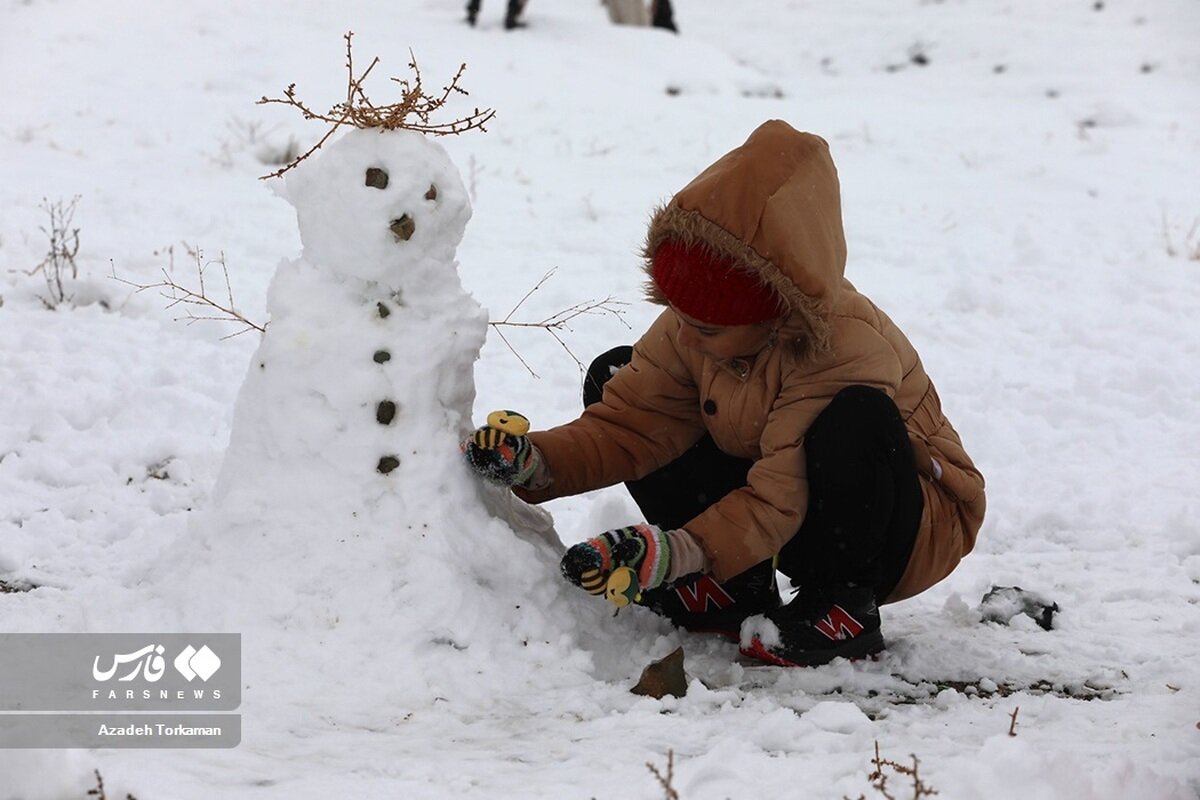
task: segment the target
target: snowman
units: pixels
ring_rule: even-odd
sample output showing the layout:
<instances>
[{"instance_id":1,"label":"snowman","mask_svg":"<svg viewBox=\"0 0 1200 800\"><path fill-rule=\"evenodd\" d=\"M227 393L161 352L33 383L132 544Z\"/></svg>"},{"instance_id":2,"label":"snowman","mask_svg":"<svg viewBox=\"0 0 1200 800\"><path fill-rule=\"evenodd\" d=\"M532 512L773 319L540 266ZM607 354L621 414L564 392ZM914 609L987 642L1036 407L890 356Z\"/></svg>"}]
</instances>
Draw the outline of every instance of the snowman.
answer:
<instances>
[{"instance_id":1,"label":"snowman","mask_svg":"<svg viewBox=\"0 0 1200 800\"><path fill-rule=\"evenodd\" d=\"M451 696L478 696L480 665L505 663L510 679L515 665L578 662L590 624L603 628L602 610L589 605L559 577L560 542L548 516L470 474L458 445L472 431L473 368L487 331L487 316L461 285L455 254L471 212L463 182L443 148L426 136L410 130L354 129L290 169L281 192L296 209L303 249L301 257L280 263L267 298L270 321L238 396L229 446L207 511L194 522L187 542L168 554L168 561L187 564L176 589L195 628L242 632L246 681L285 705L318 683L341 714L371 714L378 699L362 685L384 687L402 707L418 707Z\"/></svg>"}]
</instances>

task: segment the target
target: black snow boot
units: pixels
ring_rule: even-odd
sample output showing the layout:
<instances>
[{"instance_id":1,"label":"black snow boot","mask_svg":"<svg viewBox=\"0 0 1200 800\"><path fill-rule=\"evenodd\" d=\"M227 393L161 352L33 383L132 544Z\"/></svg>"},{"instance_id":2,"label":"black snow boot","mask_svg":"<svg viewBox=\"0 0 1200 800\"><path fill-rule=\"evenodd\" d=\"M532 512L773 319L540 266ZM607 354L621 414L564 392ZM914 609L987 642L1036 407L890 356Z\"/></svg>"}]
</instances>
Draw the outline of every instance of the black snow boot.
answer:
<instances>
[{"instance_id":1,"label":"black snow boot","mask_svg":"<svg viewBox=\"0 0 1200 800\"><path fill-rule=\"evenodd\" d=\"M472 26L476 25L477 20L481 5L481 0L468 0L466 9L467 13L467 21Z\"/></svg>"},{"instance_id":2,"label":"black snow boot","mask_svg":"<svg viewBox=\"0 0 1200 800\"><path fill-rule=\"evenodd\" d=\"M674 625L694 633L712 633L737 641L743 621L752 616L762 614L778 608L781 604L773 561L766 561L723 583L719 583L709 574L699 574L687 576L669 586L645 592L640 602L671 621Z\"/></svg>"},{"instance_id":3,"label":"black snow boot","mask_svg":"<svg viewBox=\"0 0 1200 800\"><path fill-rule=\"evenodd\" d=\"M762 618L747 621L739 650L743 655L777 666L814 666L827 663L836 658L856 659L871 656L885 649L880 626L880 618L873 588L866 586L843 586L827 594L801 591L788 605L766 612Z\"/></svg>"}]
</instances>

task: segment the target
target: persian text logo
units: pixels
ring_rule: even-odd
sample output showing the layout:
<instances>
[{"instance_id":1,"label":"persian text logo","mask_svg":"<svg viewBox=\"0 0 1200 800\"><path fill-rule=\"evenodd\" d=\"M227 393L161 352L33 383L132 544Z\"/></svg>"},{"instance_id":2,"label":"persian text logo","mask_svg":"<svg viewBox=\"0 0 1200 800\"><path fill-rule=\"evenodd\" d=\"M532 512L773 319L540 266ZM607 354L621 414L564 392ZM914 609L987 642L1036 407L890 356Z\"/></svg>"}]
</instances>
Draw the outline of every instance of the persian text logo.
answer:
<instances>
[{"instance_id":1,"label":"persian text logo","mask_svg":"<svg viewBox=\"0 0 1200 800\"><path fill-rule=\"evenodd\" d=\"M198 651L188 644L174 660L174 666L189 682L198 677L203 681L207 682L210 677L217 672L221 665L220 659L207 645L203 645Z\"/></svg>"},{"instance_id":2,"label":"persian text logo","mask_svg":"<svg viewBox=\"0 0 1200 800\"><path fill-rule=\"evenodd\" d=\"M101 669L101 655L94 658L92 674L94 679L100 682L112 680L123 667L132 667L115 679L122 682L133 681L140 675L148 682L153 683L161 679L166 671L165 648L160 644L150 644L133 652L113 654L107 669ZM189 683L197 678L206 682L221 668L221 659L205 644L198 650L189 644L172 661L175 668Z\"/></svg>"},{"instance_id":3,"label":"persian text logo","mask_svg":"<svg viewBox=\"0 0 1200 800\"><path fill-rule=\"evenodd\" d=\"M161 679L165 671L165 661L162 656L166 649L160 644L151 644L133 652L113 655L110 669L100 670L100 656L95 656L92 674L95 680L105 682L111 679L123 665L134 664L133 668L119 678L118 681L133 681L141 672L148 682L155 682Z\"/></svg>"}]
</instances>

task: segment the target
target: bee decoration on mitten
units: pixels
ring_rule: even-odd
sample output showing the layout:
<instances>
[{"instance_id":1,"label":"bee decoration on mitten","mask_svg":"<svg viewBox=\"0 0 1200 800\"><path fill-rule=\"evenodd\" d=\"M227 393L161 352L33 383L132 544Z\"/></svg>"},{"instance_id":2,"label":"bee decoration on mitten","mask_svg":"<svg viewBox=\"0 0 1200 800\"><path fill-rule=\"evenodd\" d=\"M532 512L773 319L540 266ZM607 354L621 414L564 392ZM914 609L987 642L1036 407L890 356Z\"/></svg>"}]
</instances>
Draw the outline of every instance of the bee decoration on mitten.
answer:
<instances>
[{"instance_id":1,"label":"bee decoration on mitten","mask_svg":"<svg viewBox=\"0 0 1200 800\"><path fill-rule=\"evenodd\" d=\"M472 437L475 444L479 447L485 449L494 449L503 443L506 436L523 437L528 433L530 426L529 420L517 412L509 410L498 410L490 413L487 418L485 426L476 430Z\"/></svg>"}]
</instances>

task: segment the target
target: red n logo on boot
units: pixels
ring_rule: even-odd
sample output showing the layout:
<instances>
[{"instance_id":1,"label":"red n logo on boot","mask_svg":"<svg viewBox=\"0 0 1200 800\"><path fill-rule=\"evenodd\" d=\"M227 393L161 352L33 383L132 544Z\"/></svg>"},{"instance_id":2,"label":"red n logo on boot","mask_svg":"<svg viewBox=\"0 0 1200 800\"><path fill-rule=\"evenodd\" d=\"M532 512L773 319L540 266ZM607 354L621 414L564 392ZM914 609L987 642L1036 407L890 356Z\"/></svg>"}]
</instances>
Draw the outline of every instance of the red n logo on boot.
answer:
<instances>
[{"instance_id":1,"label":"red n logo on boot","mask_svg":"<svg viewBox=\"0 0 1200 800\"><path fill-rule=\"evenodd\" d=\"M708 612L710 600L716 609L722 609L732 604L734 600L715 579L708 575L704 575L694 583L675 588L677 595L689 612L698 614Z\"/></svg>"},{"instance_id":2,"label":"red n logo on boot","mask_svg":"<svg viewBox=\"0 0 1200 800\"><path fill-rule=\"evenodd\" d=\"M835 605L826 617L814 623L815 628L830 639L836 641L855 637L864 630L864 626L840 606Z\"/></svg>"}]
</instances>

